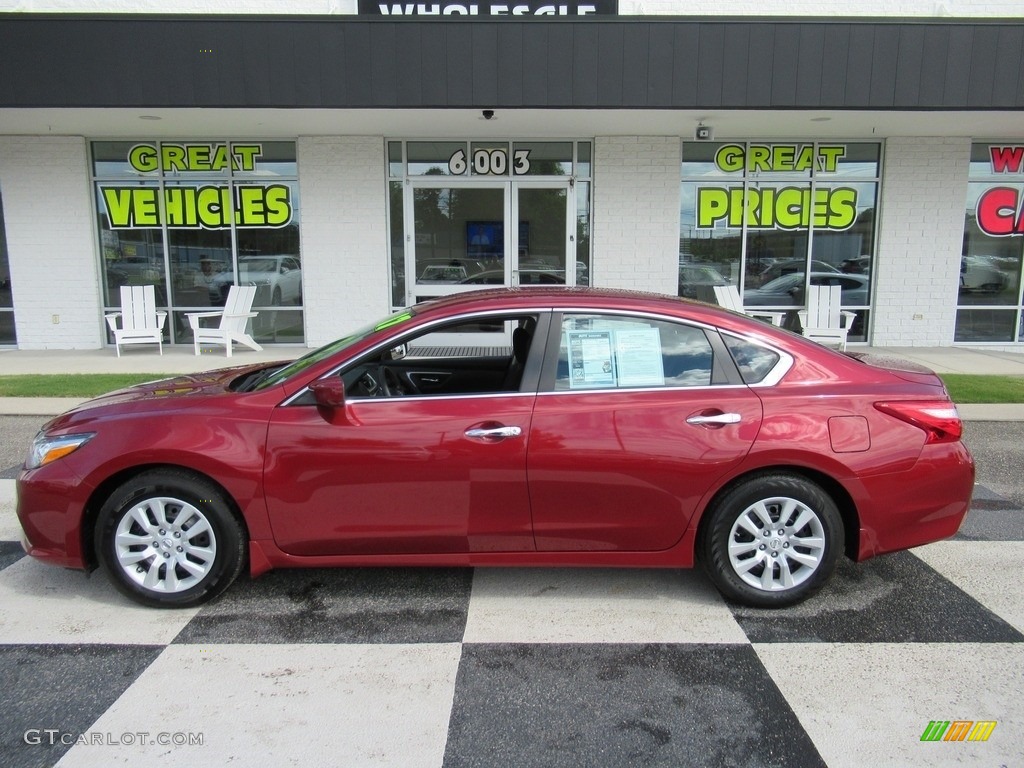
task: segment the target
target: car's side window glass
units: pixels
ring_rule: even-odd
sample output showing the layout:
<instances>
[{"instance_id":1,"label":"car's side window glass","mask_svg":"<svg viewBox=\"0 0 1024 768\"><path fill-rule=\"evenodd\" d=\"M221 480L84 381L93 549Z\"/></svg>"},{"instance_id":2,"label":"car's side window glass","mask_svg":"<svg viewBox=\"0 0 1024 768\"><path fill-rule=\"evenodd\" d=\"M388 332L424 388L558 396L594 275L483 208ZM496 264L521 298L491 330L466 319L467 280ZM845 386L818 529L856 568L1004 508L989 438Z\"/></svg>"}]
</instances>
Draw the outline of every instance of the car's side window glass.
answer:
<instances>
[{"instance_id":1,"label":"car's side window glass","mask_svg":"<svg viewBox=\"0 0 1024 768\"><path fill-rule=\"evenodd\" d=\"M648 318L594 314L568 314L563 317L559 355L554 387L556 391L669 387L707 386L711 384L714 358L712 347L702 329L678 323Z\"/></svg>"},{"instance_id":2,"label":"car's side window glass","mask_svg":"<svg viewBox=\"0 0 1024 768\"><path fill-rule=\"evenodd\" d=\"M417 336L403 338L400 345L375 352L342 371L346 394L349 399L497 394L518 392L522 386L538 324L537 314L514 315L468 319L434 328Z\"/></svg>"},{"instance_id":3,"label":"car's side window glass","mask_svg":"<svg viewBox=\"0 0 1024 768\"><path fill-rule=\"evenodd\" d=\"M745 383L749 385L759 383L773 370L780 360L780 355L773 350L727 334L722 334L725 343L736 364Z\"/></svg>"}]
</instances>

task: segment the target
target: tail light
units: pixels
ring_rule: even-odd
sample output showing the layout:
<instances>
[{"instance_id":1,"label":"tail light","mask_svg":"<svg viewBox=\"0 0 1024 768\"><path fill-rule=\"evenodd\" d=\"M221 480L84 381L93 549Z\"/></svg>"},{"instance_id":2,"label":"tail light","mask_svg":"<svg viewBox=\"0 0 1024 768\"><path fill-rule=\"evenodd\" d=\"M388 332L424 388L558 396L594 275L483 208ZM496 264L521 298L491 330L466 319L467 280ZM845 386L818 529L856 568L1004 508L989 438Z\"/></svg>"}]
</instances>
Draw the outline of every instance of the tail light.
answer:
<instances>
[{"instance_id":1,"label":"tail light","mask_svg":"<svg viewBox=\"0 0 1024 768\"><path fill-rule=\"evenodd\" d=\"M878 410L922 429L927 434L926 443L947 443L959 441L962 436L963 426L955 405L947 400L878 402L873 405Z\"/></svg>"}]
</instances>

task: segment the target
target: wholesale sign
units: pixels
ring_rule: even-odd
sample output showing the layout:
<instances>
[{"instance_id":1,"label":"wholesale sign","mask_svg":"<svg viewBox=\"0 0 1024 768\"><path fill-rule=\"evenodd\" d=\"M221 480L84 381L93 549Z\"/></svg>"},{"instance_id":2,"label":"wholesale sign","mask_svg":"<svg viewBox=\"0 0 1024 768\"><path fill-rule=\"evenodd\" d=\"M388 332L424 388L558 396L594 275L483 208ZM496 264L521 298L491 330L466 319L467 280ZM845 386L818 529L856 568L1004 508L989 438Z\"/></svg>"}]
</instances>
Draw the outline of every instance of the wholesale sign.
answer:
<instances>
[{"instance_id":1,"label":"wholesale sign","mask_svg":"<svg viewBox=\"0 0 1024 768\"><path fill-rule=\"evenodd\" d=\"M187 229L268 228L282 228L292 221L293 212L290 186L283 184L262 184L232 183L211 181L198 184L169 184L164 187L131 185L99 185L111 229L139 229L167 227ZM139 144L132 147L127 158L129 165L140 174L176 174L185 179L190 174L231 171L250 172L257 170L257 162L263 151L260 144L166 144Z\"/></svg>"},{"instance_id":2,"label":"wholesale sign","mask_svg":"<svg viewBox=\"0 0 1024 768\"><path fill-rule=\"evenodd\" d=\"M988 189L979 197L976 209L976 218L979 228L986 234L997 237L1016 236L1024 235L1024 184L1015 186L999 186ZM1015 175L1024 182L1024 146L990 146L989 150L990 168L993 174Z\"/></svg>"},{"instance_id":3,"label":"wholesale sign","mask_svg":"<svg viewBox=\"0 0 1024 768\"><path fill-rule=\"evenodd\" d=\"M756 187L741 184L697 187L696 220L698 229L711 229L717 226L736 228L746 225L750 229L772 229L789 230L804 229L812 225L817 229L839 231L850 228L856 222L858 190L854 187L832 186L812 187L809 182L805 183ZM740 145L726 144L717 150L714 161L721 172L751 174L770 173L782 178L787 174L798 174L805 179L809 170L833 174L847 151L844 145L831 146L807 144Z\"/></svg>"},{"instance_id":4,"label":"wholesale sign","mask_svg":"<svg viewBox=\"0 0 1024 768\"><path fill-rule=\"evenodd\" d=\"M463 16L492 18L497 17L549 16L564 17L568 16L615 15L617 11L617 0L586 0L582 2L536 2L531 0L526 2L462 2L418 3L359 0L357 12L361 15L430 17Z\"/></svg>"}]
</instances>

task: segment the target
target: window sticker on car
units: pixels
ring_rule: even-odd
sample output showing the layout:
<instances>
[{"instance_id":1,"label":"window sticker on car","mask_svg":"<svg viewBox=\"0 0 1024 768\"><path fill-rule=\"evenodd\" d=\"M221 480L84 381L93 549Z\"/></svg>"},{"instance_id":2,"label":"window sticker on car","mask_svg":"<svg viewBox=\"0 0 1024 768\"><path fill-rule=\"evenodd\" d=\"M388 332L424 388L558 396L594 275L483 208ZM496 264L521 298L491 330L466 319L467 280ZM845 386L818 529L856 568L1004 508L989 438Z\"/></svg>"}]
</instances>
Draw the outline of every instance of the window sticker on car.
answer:
<instances>
[{"instance_id":1,"label":"window sticker on car","mask_svg":"<svg viewBox=\"0 0 1024 768\"><path fill-rule=\"evenodd\" d=\"M665 386L665 377L660 332L658 328L638 327L635 323L613 330L582 330L566 331L566 345L568 352L570 389Z\"/></svg>"},{"instance_id":2,"label":"window sticker on car","mask_svg":"<svg viewBox=\"0 0 1024 768\"><path fill-rule=\"evenodd\" d=\"M658 328L649 327L618 330L614 332L615 367L617 372L619 387L664 386L665 380L660 333Z\"/></svg>"},{"instance_id":3,"label":"window sticker on car","mask_svg":"<svg viewBox=\"0 0 1024 768\"><path fill-rule=\"evenodd\" d=\"M612 331L566 331L570 376L570 389L607 388L617 386L613 362Z\"/></svg>"}]
</instances>

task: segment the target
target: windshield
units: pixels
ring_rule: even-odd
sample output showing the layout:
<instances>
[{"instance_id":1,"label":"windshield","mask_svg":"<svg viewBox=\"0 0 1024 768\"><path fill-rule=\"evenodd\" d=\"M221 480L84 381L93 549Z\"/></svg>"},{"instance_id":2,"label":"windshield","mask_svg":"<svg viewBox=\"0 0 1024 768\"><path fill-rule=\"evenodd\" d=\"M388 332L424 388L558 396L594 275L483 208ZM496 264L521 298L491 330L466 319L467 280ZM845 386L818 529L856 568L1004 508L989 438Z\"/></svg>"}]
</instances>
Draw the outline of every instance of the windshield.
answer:
<instances>
[{"instance_id":1,"label":"windshield","mask_svg":"<svg viewBox=\"0 0 1024 768\"><path fill-rule=\"evenodd\" d=\"M254 389L258 390L278 385L295 375L315 365L334 354L360 342L373 334L406 322L414 316L415 312L409 308L382 320L377 321L362 328L350 335L337 340L315 350L301 357L290 364L276 370L258 384Z\"/></svg>"}]
</instances>

